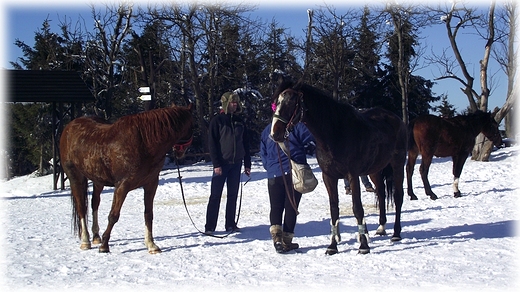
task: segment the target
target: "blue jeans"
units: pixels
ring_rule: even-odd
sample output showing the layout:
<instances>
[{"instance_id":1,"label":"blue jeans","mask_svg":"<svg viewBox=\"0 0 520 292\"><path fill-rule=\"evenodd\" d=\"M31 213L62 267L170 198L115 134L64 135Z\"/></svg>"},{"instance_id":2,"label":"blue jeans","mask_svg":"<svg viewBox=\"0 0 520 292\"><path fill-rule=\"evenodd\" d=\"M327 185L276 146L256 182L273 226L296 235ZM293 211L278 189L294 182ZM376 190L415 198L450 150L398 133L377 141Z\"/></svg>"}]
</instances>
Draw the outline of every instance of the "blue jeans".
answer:
<instances>
[{"instance_id":1,"label":"blue jeans","mask_svg":"<svg viewBox=\"0 0 520 292\"><path fill-rule=\"evenodd\" d=\"M365 188L372 187L372 185L369 180L367 175L364 176L360 176L361 180L361 181L365 187ZM350 188L350 184L348 180L349 179L344 179L345 188Z\"/></svg>"},{"instance_id":2,"label":"blue jeans","mask_svg":"<svg viewBox=\"0 0 520 292\"><path fill-rule=\"evenodd\" d=\"M225 227L226 229L235 227L235 223L236 207L240 182L241 167L242 167L241 163L239 164L230 164L221 166L222 168L222 175L216 175L214 172L211 182L211 191L207 207L205 231L215 231L217 224L221 199L223 190L225 183L227 186L227 200L226 204Z\"/></svg>"}]
</instances>

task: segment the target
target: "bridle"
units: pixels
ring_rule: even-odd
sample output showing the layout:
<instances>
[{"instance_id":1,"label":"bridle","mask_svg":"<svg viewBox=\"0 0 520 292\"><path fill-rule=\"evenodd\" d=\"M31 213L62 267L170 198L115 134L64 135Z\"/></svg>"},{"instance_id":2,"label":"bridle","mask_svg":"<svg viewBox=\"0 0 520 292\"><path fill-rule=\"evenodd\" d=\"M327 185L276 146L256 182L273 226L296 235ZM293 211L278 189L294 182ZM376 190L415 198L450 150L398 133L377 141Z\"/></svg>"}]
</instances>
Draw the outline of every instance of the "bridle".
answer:
<instances>
[{"instance_id":1,"label":"bridle","mask_svg":"<svg viewBox=\"0 0 520 292\"><path fill-rule=\"evenodd\" d=\"M294 126L303 119L304 112L303 93L290 88L283 91L280 95L281 99L285 99L284 95L288 92L293 92L298 95L298 98L293 112L291 116L288 120L279 115L279 108L273 115L273 117L286 124L286 130L284 135L284 139L287 139Z\"/></svg>"}]
</instances>

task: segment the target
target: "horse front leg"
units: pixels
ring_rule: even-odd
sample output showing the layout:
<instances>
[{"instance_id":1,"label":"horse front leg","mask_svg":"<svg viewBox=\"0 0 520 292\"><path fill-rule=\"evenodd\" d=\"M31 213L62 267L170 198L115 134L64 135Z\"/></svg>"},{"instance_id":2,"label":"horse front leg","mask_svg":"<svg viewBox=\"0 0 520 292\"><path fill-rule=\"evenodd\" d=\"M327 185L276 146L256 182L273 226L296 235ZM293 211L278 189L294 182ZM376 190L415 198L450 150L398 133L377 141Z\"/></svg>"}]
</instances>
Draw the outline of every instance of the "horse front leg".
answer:
<instances>
[{"instance_id":1,"label":"horse front leg","mask_svg":"<svg viewBox=\"0 0 520 292\"><path fill-rule=\"evenodd\" d=\"M361 197L361 193L359 181L358 177L354 178L356 179L351 180L353 212L357 221L358 229L358 241L360 245L358 252L361 254L366 254L370 253L370 249L368 244L370 240L369 237L368 232L364 218L364 210L362 204ZM378 188L376 184L376 191L379 192Z\"/></svg>"},{"instance_id":2,"label":"horse front leg","mask_svg":"<svg viewBox=\"0 0 520 292\"><path fill-rule=\"evenodd\" d=\"M453 172L454 178L453 185L454 197L456 198L461 197L461 193L458 186L459 184L459 179L464 165L469 153L463 153L459 155L457 155L452 157L453 165Z\"/></svg>"},{"instance_id":3,"label":"horse front leg","mask_svg":"<svg viewBox=\"0 0 520 292\"><path fill-rule=\"evenodd\" d=\"M327 255L333 255L338 253L337 245L341 240L340 232L339 227L339 209L338 186L338 179L334 179L323 173L323 178L327 191L329 195L329 204L331 216L331 243L327 249L326 252Z\"/></svg>"},{"instance_id":4,"label":"horse front leg","mask_svg":"<svg viewBox=\"0 0 520 292\"><path fill-rule=\"evenodd\" d=\"M423 153L422 160L420 167L420 172L423 183L425 190L426 195L430 196L431 200L435 200L438 198L436 194L432 191L428 178L429 168L431 164L433 156L434 155L424 155Z\"/></svg>"},{"instance_id":5,"label":"horse front leg","mask_svg":"<svg viewBox=\"0 0 520 292\"><path fill-rule=\"evenodd\" d=\"M99 253L106 253L110 252L109 247L109 242L112 229L114 225L118 222L120 215L121 208L129 190L126 189L121 185L115 187L113 198L111 209L108 216L108 222L107 227L105 231L102 236L102 242L99 248Z\"/></svg>"},{"instance_id":6,"label":"horse front leg","mask_svg":"<svg viewBox=\"0 0 520 292\"><path fill-rule=\"evenodd\" d=\"M91 207L92 205L92 215L93 219L92 224L92 230L93 234L92 241L93 244L101 244L102 242L99 232L100 228L99 227L98 215L98 211L100 203L100 195L104 187L105 186L101 185L94 184L92 198Z\"/></svg>"},{"instance_id":7,"label":"horse front leg","mask_svg":"<svg viewBox=\"0 0 520 292\"><path fill-rule=\"evenodd\" d=\"M158 184L158 176L155 181L143 187L144 191L144 205L145 209L144 213L145 227L145 236L144 241L149 253L152 254L161 253L161 249L155 244L152 231L153 215L153 204L154 198Z\"/></svg>"}]
</instances>

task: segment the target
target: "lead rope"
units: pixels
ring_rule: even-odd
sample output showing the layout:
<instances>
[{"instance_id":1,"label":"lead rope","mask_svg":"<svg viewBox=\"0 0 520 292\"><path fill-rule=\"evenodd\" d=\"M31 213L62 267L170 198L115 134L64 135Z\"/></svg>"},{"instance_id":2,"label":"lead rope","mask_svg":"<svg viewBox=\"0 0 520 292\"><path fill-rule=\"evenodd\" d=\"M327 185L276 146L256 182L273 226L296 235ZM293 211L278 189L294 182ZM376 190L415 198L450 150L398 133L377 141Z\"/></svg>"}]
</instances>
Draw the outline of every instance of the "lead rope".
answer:
<instances>
[{"instance_id":1,"label":"lead rope","mask_svg":"<svg viewBox=\"0 0 520 292\"><path fill-rule=\"evenodd\" d=\"M225 238L235 231L232 230L227 233L227 234L220 236L212 234L207 234L198 229L191 216L186 203L185 195L183 189L182 181L182 177L180 173L180 169L177 157L175 157L175 161L177 166L179 183L180 185L183 202L185 209L190 220L195 229L200 233L204 235L213 237L218 238ZM241 186L240 197L238 212L237 217L235 222L235 226L237 226L240 216L241 207L242 203L243 192L243 188L251 178L250 176L247 181L244 183L241 182Z\"/></svg>"},{"instance_id":2,"label":"lead rope","mask_svg":"<svg viewBox=\"0 0 520 292\"><path fill-rule=\"evenodd\" d=\"M284 173L283 166L281 159L280 148L282 148L282 149L289 159L290 160L291 159L290 155L290 151L286 148L284 142L280 143L277 143L279 147L275 147L277 148L279 164L281 169L282 175L287 196L291 205L295 211L297 215L299 215L298 206L297 206L295 197L294 193L294 189L292 186L289 191L289 185L286 180ZM289 172L292 177L292 169L290 161L289 162Z\"/></svg>"}]
</instances>

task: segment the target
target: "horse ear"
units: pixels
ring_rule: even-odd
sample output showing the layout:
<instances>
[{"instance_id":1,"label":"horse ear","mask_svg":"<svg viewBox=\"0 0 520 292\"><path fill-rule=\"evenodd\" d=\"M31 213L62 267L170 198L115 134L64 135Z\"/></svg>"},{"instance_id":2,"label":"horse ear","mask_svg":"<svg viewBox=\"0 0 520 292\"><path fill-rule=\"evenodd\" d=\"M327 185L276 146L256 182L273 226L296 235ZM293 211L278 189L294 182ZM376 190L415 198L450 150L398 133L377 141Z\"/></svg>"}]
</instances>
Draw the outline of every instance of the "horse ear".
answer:
<instances>
[{"instance_id":1,"label":"horse ear","mask_svg":"<svg viewBox=\"0 0 520 292\"><path fill-rule=\"evenodd\" d=\"M298 90L298 92L303 85L303 78L300 78L297 82L292 88L295 90Z\"/></svg>"},{"instance_id":2,"label":"horse ear","mask_svg":"<svg viewBox=\"0 0 520 292\"><path fill-rule=\"evenodd\" d=\"M193 113L193 112L195 108L194 104L190 102L187 107L189 111Z\"/></svg>"}]
</instances>

